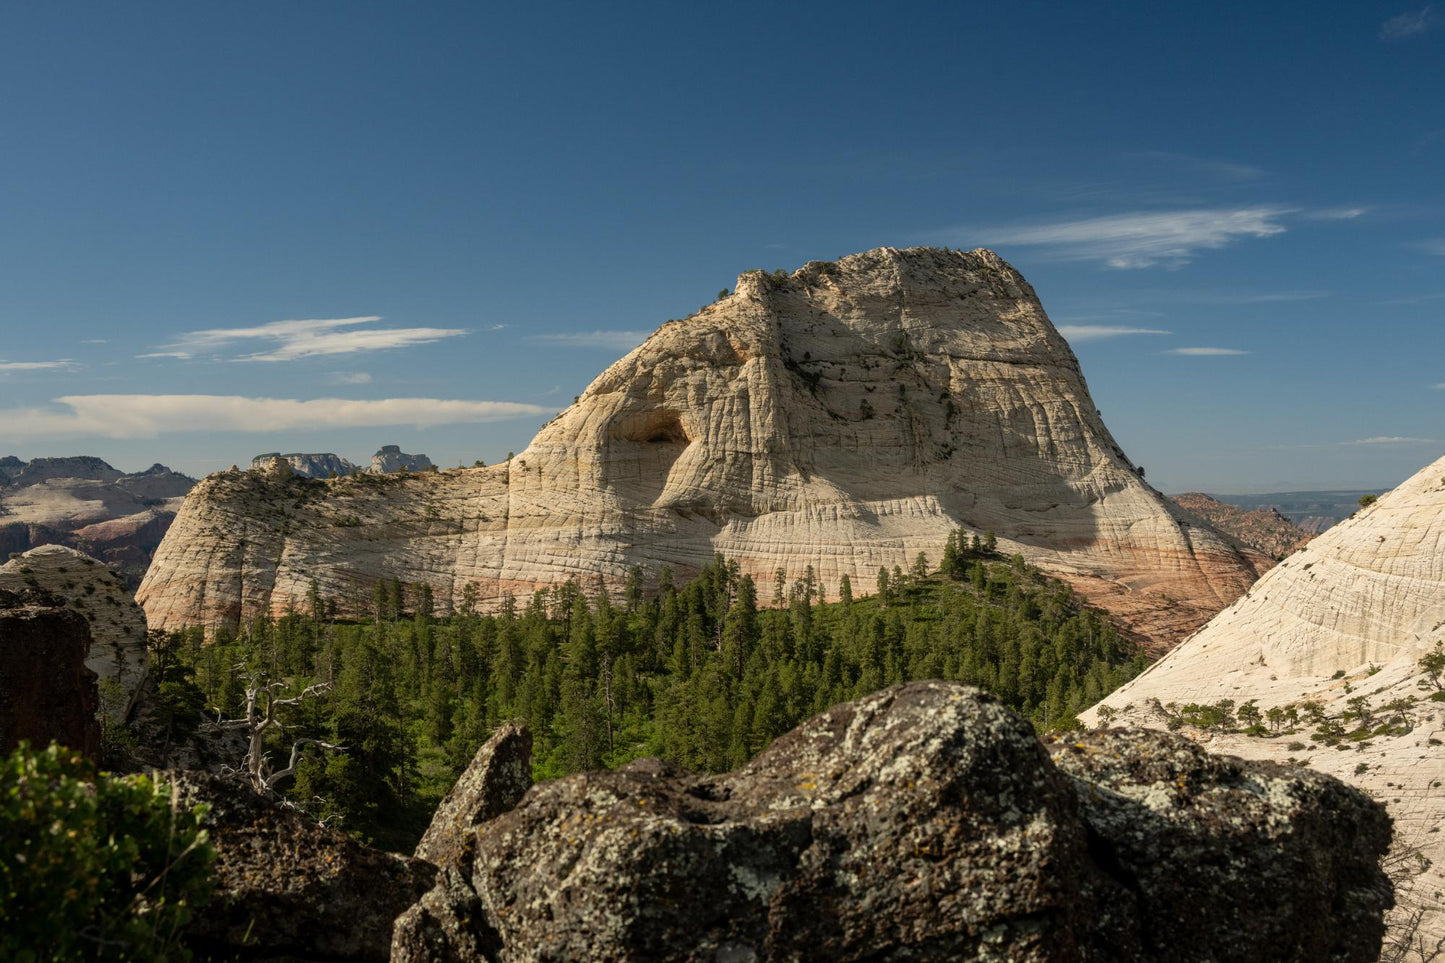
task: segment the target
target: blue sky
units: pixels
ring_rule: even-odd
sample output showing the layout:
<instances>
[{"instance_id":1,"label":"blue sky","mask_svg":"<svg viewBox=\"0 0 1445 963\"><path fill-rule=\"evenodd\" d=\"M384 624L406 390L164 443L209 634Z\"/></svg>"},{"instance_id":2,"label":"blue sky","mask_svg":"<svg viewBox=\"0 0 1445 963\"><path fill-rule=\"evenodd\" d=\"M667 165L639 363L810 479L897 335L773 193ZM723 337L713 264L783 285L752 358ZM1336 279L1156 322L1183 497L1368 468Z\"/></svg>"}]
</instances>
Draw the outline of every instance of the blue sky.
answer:
<instances>
[{"instance_id":1,"label":"blue sky","mask_svg":"<svg viewBox=\"0 0 1445 963\"><path fill-rule=\"evenodd\" d=\"M128 470L159 461L198 475L269 450L335 451L358 461L386 442L449 464L504 458L607 365L667 318L686 316L746 269L788 267L882 245L992 246L1026 274L1073 345L1111 430L1164 491L1388 487L1445 452L1445 10L1414 4L836 4L768 4L36 4L10 7L0 46L0 455L97 454Z\"/></svg>"}]
</instances>

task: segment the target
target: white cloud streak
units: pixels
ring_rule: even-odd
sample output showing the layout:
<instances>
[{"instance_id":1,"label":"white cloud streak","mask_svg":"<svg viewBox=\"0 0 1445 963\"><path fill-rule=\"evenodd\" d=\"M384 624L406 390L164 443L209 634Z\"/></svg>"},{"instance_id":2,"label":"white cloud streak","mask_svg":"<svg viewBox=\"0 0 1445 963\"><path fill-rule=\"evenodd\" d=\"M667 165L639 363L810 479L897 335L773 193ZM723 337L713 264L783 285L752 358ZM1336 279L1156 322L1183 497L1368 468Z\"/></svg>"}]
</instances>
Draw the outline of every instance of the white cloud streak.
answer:
<instances>
[{"instance_id":1,"label":"white cloud streak","mask_svg":"<svg viewBox=\"0 0 1445 963\"><path fill-rule=\"evenodd\" d=\"M1186 264L1200 251L1222 248L1241 239L1270 237L1288 230L1279 220L1295 210L1272 206L1232 209L1206 209L1127 213L1051 224L960 230L948 232L965 244L970 237L989 245L1040 246L1048 255L1069 260L1103 260L1110 268L1137 269L1160 265L1175 267Z\"/></svg>"},{"instance_id":2,"label":"white cloud streak","mask_svg":"<svg viewBox=\"0 0 1445 963\"><path fill-rule=\"evenodd\" d=\"M1435 444L1434 439L1398 436L1376 436L1368 438L1342 442L1339 444L1347 446L1373 445Z\"/></svg>"},{"instance_id":3,"label":"white cloud streak","mask_svg":"<svg viewBox=\"0 0 1445 963\"><path fill-rule=\"evenodd\" d=\"M589 332L559 333L535 335L528 338L530 341L575 348L604 348L618 350L630 350L640 344L649 336L650 332L621 330L615 331L598 330Z\"/></svg>"},{"instance_id":4,"label":"white cloud streak","mask_svg":"<svg viewBox=\"0 0 1445 963\"><path fill-rule=\"evenodd\" d=\"M50 361L14 362L0 360L0 373L27 371L56 370L74 371L79 369L80 365L68 358Z\"/></svg>"},{"instance_id":5,"label":"white cloud streak","mask_svg":"<svg viewBox=\"0 0 1445 963\"><path fill-rule=\"evenodd\" d=\"M1427 5L1419 10L1398 15L1387 20L1380 26L1379 39L1389 42L1401 41L1423 33L1432 26L1432 6Z\"/></svg>"},{"instance_id":6,"label":"white cloud streak","mask_svg":"<svg viewBox=\"0 0 1445 963\"><path fill-rule=\"evenodd\" d=\"M372 380L372 375L367 372L334 372L326 376L326 382L335 385L354 385L369 384Z\"/></svg>"},{"instance_id":7,"label":"white cloud streak","mask_svg":"<svg viewBox=\"0 0 1445 963\"><path fill-rule=\"evenodd\" d=\"M1167 330L1120 326L1098 325L1080 325L1064 324L1057 327L1058 332L1071 342L1091 341L1131 335L1168 335L1173 333Z\"/></svg>"},{"instance_id":8,"label":"white cloud streak","mask_svg":"<svg viewBox=\"0 0 1445 963\"><path fill-rule=\"evenodd\" d=\"M214 395L71 395L54 399L54 407L0 409L0 439L22 439L55 435L87 435L118 439L152 438L164 433L199 431L273 432L296 429L332 429L410 424L420 428L444 424L491 422L553 413L553 409L523 403L409 398L362 400L323 398L306 400Z\"/></svg>"},{"instance_id":9,"label":"white cloud streak","mask_svg":"<svg viewBox=\"0 0 1445 963\"><path fill-rule=\"evenodd\" d=\"M1436 238L1419 242L1416 246L1428 253L1441 256L1445 256L1445 238Z\"/></svg>"},{"instance_id":10,"label":"white cloud streak","mask_svg":"<svg viewBox=\"0 0 1445 963\"><path fill-rule=\"evenodd\" d=\"M1167 350L1161 353L1184 356L1232 356L1247 355L1248 351L1239 349L1212 347L1182 347Z\"/></svg>"},{"instance_id":11,"label":"white cloud streak","mask_svg":"<svg viewBox=\"0 0 1445 963\"><path fill-rule=\"evenodd\" d=\"M270 349L231 358L240 362L284 362L319 356L330 356L398 348L430 343L466 334L466 329L421 327L415 328L357 328L382 320L378 315L348 318L278 321L247 328L206 329L183 334L173 343L162 346L162 350L138 356L144 358L190 358L202 353L221 350L243 343L270 342Z\"/></svg>"}]
</instances>

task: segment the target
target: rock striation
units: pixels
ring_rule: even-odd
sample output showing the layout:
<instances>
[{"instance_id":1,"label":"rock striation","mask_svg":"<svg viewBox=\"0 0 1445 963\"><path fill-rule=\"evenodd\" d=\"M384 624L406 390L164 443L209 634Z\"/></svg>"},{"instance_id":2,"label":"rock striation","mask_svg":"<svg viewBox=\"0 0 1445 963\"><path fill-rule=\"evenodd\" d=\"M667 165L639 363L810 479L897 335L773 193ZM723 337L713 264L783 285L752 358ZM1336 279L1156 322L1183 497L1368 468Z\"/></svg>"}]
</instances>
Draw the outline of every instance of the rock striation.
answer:
<instances>
[{"instance_id":1,"label":"rock striation","mask_svg":"<svg viewBox=\"0 0 1445 963\"><path fill-rule=\"evenodd\" d=\"M322 479L330 477L338 477L352 474L360 470L358 466L348 460L333 453L286 453L272 452L255 456L251 461L250 467L255 470L268 470L273 461L279 459L288 463L294 473L305 477Z\"/></svg>"},{"instance_id":2,"label":"rock striation","mask_svg":"<svg viewBox=\"0 0 1445 963\"><path fill-rule=\"evenodd\" d=\"M57 545L46 545L21 554L0 567L0 589L12 592L34 591L46 593L77 614L89 626L85 664L105 684L113 685L113 695L106 699L106 710L119 718L126 718L140 694L148 666L146 617L127 591L122 578L106 566L79 551Z\"/></svg>"},{"instance_id":3,"label":"rock striation","mask_svg":"<svg viewBox=\"0 0 1445 963\"><path fill-rule=\"evenodd\" d=\"M97 717L99 705L96 674L85 663L92 643L86 621L55 597L31 587L19 592L0 588L0 753L10 753L23 739L38 747L54 741L94 758L100 749L100 729Z\"/></svg>"},{"instance_id":4,"label":"rock striation","mask_svg":"<svg viewBox=\"0 0 1445 963\"><path fill-rule=\"evenodd\" d=\"M10 455L0 460L0 558L51 543L77 548L124 572L133 588L137 586L186 493L194 486L195 480L157 464L142 472L126 474L95 457L36 458L29 463Z\"/></svg>"},{"instance_id":5,"label":"rock striation","mask_svg":"<svg viewBox=\"0 0 1445 963\"><path fill-rule=\"evenodd\" d=\"M1383 807L1334 779L1306 770L1213 757L1182 737L1139 730L1085 734L1042 746L1030 726L979 690L935 681L897 686L827 711L785 735L746 767L722 776L695 776L654 759L534 786L511 811L481 823L428 895L397 922L393 963L453 960L999 960L1040 961L1375 960L1391 889L1377 862L1390 840Z\"/></svg>"},{"instance_id":6,"label":"rock striation","mask_svg":"<svg viewBox=\"0 0 1445 963\"><path fill-rule=\"evenodd\" d=\"M1262 577L1249 592L1161 661L1102 701L1106 715L1133 724L1166 727L1180 705L1253 702L1260 711L1294 709L1300 716L1299 731L1266 738L1184 728L1213 749L1255 758L1299 761L1359 786L1387 803L1399 833L1398 853L1419 852L1425 859L1405 858L1419 869L1400 890L1400 909L1392 919L1392 938L1409 926L1432 945L1445 937L1445 840L1439 830L1445 816L1445 703L1429 698L1436 689L1422 670L1420 659L1445 644L1445 461L1442 457L1366 508L1324 532ZM1311 716L1366 731L1362 737L1324 738L1326 727L1304 721ZM1084 717L1098 719L1099 706Z\"/></svg>"},{"instance_id":7,"label":"rock striation","mask_svg":"<svg viewBox=\"0 0 1445 963\"><path fill-rule=\"evenodd\" d=\"M734 293L685 320L670 322L602 374L517 457L488 468L350 476L315 485L262 473L224 472L208 477L192 492L138 594L155 628L195 625L232 630L246 617L300 603L314 577L324 593L359 611L377 578L430 582L442 605L474 583L484 604L575 578L589 591L620 588L631 565L686 575L720 552L762 581L780 567L793 579L810 565L832 592L846 573L855 591L872 591L879 567L910 567L920 551L936 561L950 531L996 532L1002 552L1018 553L1113 613L1135 637L1165 646L1239 596L1269 561L1180 509L1146 484L1099 419L1076 359L1021 276L992 252L881 248L832 262L811 262L791 275L743 274Z\"/></svg>"}]
</instances>

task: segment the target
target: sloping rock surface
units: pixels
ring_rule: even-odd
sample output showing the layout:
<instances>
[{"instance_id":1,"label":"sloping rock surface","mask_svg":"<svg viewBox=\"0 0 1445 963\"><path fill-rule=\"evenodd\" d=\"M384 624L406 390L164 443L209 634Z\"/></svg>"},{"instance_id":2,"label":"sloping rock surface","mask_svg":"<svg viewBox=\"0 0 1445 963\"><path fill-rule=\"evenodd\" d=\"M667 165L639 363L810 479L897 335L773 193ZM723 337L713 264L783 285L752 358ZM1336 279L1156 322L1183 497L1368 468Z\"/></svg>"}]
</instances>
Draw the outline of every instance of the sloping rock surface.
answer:
<instances>
[{"instance_id":1,"label":"sloping rock surface","mask_svg":"<svg viewBox=\"0 0 1445 963\"><path fill-rule=\"evenodd\" d=\"M748 766L723 776L696 776L653 759L535 786L512 811L479 826L471 855L422 901L423 916L451 927L417 925L416 907L397 924L392 960L918 960L1374 960L1391 891L1377 863L1388 844L1389 824L1380 805L1320 773L1211 758L1183 738L1143 731L1091 734L1053 745L1054 762L1026 723L978 689L925 681L898 686L825 712L780 739Z\"/></svg>"},{"instance_id":2,"label":"sloping rock surface","mask_svg":"<svg viewBox=\"0 0 1445 963\"><path fill-rule=\"evenodd\" d=\"M16 592L0 589L0 752L9 753L22 739L39 748L55 741L95 759L100 746L100 728L96 717L99 706L96 675L85 663L91 642L88 623L54 596L32 589Z\"/></svg>"},{"instance_id":3,"label":"sloping rock surface","mask_svg":"<svg viewBox=\"0 0 1445 963\"><path fill-rule=\"evenodd\" d=\"M0 589L12 591L37 590L54 595L89 624L89 643L85 663L103 681L112 681L119 689L108 708L116 717L125 718L138 698L149 664L146 617L127 591L122 578L105 565L79 551L56 545L46 545L29 551L0 566Z\"/></svg>"},{"instance_id":4,"label":"sloping rock surface","mask_svg":"<svg viewBox=\"0 0 1445 963\"><path fill-rule=\"evenodd\" d=\"M1102 701L1121 722L1162 728L1169 720L1163 706L1255 701L1259 710L1299 708L1309 699L1335 721L1358 709L1358 699L1383 717L1383 707L1401 700L1419 702L1404 712L1408 724L1333 748L1311 737L1309 724L1296 733L1267 738L1184 729L1214 750L1260 759L1301 759L1386 801L1405 847L1417 849L1426 858L1411 885L1400 893L1401 908L1391 925L1419 914L1418 934L1432 942L1445 939L1445 773L1445 703L1427 699L1433 688L1423 677L1420 659L1445 641L1445 461L1442 457L1351 518L1335 525L1267 573L1247 594L1158 663ZM1083 717L1097 720L1098 706Z\"/></svg>"},{"instance_id":5,"label":"sloping rock surface","mask_svg":"<svg viewBox=\"0 0 1445 963\"><path fill-rule=\"evenodd\" d=\"M334 830L324 828L279 803L254 794L245 784L195 772L172 772L167 779L178 782L187 805L203 801L212 807L206 821L217 852L215 895L187 930L187 942L202 951L203 958L380 961L388 959L393 919L434 885L436 869L423 861L371 849Z\"/></svg>"},{"instance_id":6,"label":"sloping rock surface","mask_svg":"<svg viewBox=\"0 0 1445 963\"><path fill-rule=\"evenodd\" d=\"M621 587L633 563L655 575L664 564L683 577L721 552L759 580L781 567L793 579L810 564L832 593L845 573L858 593L872 590L880 566L909 568L920 551L936 561L950 531L996 532L1000 546L1071 582L1141 638L1165 646L1238 596L1268 561L1196 520L1147 486L1101 422L1074 356L1024 279L994 253L882 248L831 262L811 262L788 277L745 273L732 294L683 321L670 322L602 374L517 457L494 467L340 478L315 489L260 473L226 472L210 476L193 491L138 595L155 627L234 628L251 615L302 603L312 578L347 610L363 607L377 578L430 582L442 606L473 582L485 604L577 577L588 591Z\"/></svg>"}]
</instances>

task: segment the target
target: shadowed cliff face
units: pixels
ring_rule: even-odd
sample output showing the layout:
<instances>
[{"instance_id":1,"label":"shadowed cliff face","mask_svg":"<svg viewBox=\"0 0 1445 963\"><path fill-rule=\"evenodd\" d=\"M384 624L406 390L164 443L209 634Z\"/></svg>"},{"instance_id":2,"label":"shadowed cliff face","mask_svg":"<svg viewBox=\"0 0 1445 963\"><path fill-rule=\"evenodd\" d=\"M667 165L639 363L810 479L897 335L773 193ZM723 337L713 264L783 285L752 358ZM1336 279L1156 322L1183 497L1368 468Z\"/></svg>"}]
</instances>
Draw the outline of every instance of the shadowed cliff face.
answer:
<instances>
[{"instance_id":1,"label":"shadowed cliff face","mask_svg":"<svg viewBox=\"0 0 1445 963\"><path fill-rule=\"evenodd\" d=\"M242 616L301 601L313 576L325 591L361 606L377 577L432 582L443 601L475 582L484 602L576 577L588 588L619 584L630 564L688 572L720 551L763 582L780 566L793 578L810 564L834 593L844 573L857 591L871 591L879 566L910 566L919 551L936 560L954 528L997 532L1002 547L1074 582L1141 636L1166 642L1199 624L1246 589L1266 560L1185 516L1141 481L1098 417L1075 359L1024 280L993 253L883 248L828 263L813 262L784 279L755 272L741 276L735 293L683 321L671 322L605 372L506 466L420 475L312 482L274 473L221 473L197 486L158 554L139 595L154 626L235 626Z\"/></svg>"}]
</instances>

